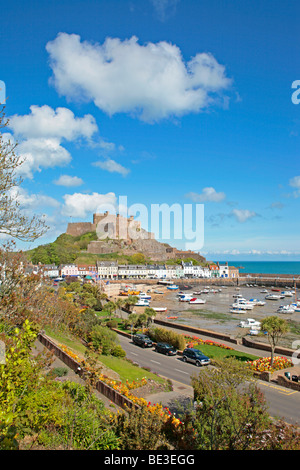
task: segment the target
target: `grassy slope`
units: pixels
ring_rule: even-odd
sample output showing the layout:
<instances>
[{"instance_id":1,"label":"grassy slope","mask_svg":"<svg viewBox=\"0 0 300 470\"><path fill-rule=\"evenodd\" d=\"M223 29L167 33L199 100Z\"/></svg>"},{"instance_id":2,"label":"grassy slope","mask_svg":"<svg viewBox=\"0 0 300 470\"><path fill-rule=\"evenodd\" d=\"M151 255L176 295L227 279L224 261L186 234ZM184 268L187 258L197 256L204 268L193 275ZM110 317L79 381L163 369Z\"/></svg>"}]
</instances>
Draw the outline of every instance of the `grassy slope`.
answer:
<instances>
[{"instance_id":1,"label":"grassy slope","mask_svg":"<svg viewBox=\"0 0 300 470\"><path fill-rule=\"evenodd\" d=\"M107 367L118 373L121 381L125 383L126 379L130 382L134 380L139 380L145 377L149 379L153 380L159 383L165 383L165 380L157 375L139 367L124 359L110 356L99 355L99 361L101 362ZM47 330L47 335L58 343L63 344L72 350L76 354L80 357L84 359L84 354L86 349L80 341L68 334L58 333L53 331Z\"/></svg>"}]
</instances>

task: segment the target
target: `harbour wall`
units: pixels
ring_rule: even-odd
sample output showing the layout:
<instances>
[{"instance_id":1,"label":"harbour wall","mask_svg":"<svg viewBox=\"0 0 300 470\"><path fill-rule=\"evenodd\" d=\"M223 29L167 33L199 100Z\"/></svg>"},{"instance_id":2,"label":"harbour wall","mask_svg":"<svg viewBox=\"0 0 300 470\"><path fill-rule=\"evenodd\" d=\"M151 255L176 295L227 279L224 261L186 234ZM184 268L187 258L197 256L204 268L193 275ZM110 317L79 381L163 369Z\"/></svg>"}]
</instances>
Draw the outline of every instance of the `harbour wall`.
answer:
<instances>
[{"instance_id":1,"label":"harbour wall","mask_svg":"<svg viewBox=\"0 0 300 470\"><path fill-rule=\"evenodd\" d=\"M250 273L241 275L237 278L199 278L177 279L173 279L174 284L183 285L201 285L208 286L213 285L220 286L224 285L229 286L242 286L248 284L257 284L258 286L275 287L288 287L290 288L295 287L300 288L300 275L272 274L262 274L258 273L256 274ZM159 281L156 279L138 279L127 279L109 280L111 285L116 284L134 285L139 284L150 285L158 285Z\"/></svg>"}]
</instances>

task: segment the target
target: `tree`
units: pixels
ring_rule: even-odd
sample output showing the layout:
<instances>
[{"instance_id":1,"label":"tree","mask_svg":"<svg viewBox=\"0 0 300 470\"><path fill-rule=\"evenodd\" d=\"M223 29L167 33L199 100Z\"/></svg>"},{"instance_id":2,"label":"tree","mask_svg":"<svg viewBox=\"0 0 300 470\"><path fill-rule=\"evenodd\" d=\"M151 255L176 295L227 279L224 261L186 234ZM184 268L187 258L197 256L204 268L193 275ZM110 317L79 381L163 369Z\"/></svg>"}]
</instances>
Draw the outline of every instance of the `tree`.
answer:
<instances>
[{"instance_id":1,"label":"tree","mask_svg":"<svg viewBox=\"0 0 300 470\"><path fill-rule=\"evenodd\" d=\"M20 156L16 155L15 151L16 145L12 144L10 140L6 142L3 138L2 129L8 126L8 120L5 119L4 106L0 111L0 233L5 234L23 241L33 241L45 233L48 228L43 220L34 215L31 219L21 211L16 189L20 186L22 179L16 176L17 171L24 161Z\"/></svg>"},{"instance_id":2,"label":"tree","mask_svg":"<svg viewBox=\"0 0 300 470\"><path fill-rule=\"evenodd\" d=\"M214 360L214 368L204 370L191 380L194 391L194 407L179 414L181 424L169 437L175 449L194 450L299 450L300 434L297 426L287 424L279 420L271 418L268 413L265 398L253 379L251 371L243 363L233 358L227 358L223 360Z\"/></svg>"},{"instance_id":3,"label":"tree","mask_svg":"<svg viewBox=\"0 0 300 470\"><path fill-rule=\"evenodd\" d=\"M147 326L149 327L151 323L152 323L154 319L157 314L157 313L154 309L150 307L146 307L144 311L144 312L147 316Z\"/></svg>"},{"instance_id":4,"label":"tree","mask_svg":"<svg viewBox=\"0 0 300 470\"><path fill-rule=\"evenodd\" d=\"M193 419L181 419L190 426L186 433L187 439L191 441L194 449L205 450L246 450L252 447L253 440L258 433L269 426L270 420L266 410L266 404L262 394L254 382L248 380L253 376L243 363L229 357L224 361L216 361L214 369L207 369L196 377L192 378L192 385L194 389L194 397L196 401L196 408Z\"/></svg>"},{"instance_id":5,"label":"tree","mask_svg":"<svg viewBox=\"0 0 300 470\"><path fill-rule=\"evenodd\" d=\"M117 309L119 312L120 314L121 312L121 319L122 317L122 308L125 304L125 300L120 298L116 300L115 303L117 307Z\"/></svg>"},{"instance_id":6,"label":"tree","mask_svg":"<svg viewBox=\"0 0 300 470\"><path fill-rule=\"evenodd\" d=\"M139 300L137 296L130 296L130 295L126 298L125 303L125 309L129 311L130 313L132 308L138 301Z\"/></svg>"},{"instance_id":7,"label":"tree","mask_svg":"<svg viewBox=\"0 0 300 470\"><path fill-rule=\"evenodd\" d=\"M273 365L275 348L278 343L279 339L288 331L288 326L286 320L279 318L275 316L271 316L264 319L261 323L261 329L267 332L269 342L271 346L271 366Z\"/></svg>"},{"instance_id":8,"label":"tree","mask_svg":"<svg viewBox=\"0 0 300 470\"><path fill-rule=\"evenodd\" d=\"M109 319L110 321L113 315L116 311L117 310L117 306L114 302L110 301L108 301L105 305L105 312L106 310L109 314Z\"/></svg>"}]
</instances>

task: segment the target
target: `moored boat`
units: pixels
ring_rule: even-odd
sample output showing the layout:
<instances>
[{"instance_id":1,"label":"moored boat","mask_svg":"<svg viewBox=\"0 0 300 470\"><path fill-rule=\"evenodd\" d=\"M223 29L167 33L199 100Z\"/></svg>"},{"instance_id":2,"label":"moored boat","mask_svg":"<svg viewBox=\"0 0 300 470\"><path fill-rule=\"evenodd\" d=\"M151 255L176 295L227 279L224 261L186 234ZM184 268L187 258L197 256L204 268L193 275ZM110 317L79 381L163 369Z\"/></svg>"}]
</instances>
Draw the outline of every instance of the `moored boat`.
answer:
<instances>
[{"instance_id":1,"label":"moored boat","mask_svg":"<svg viewBox=\"0 0 300 470\"><path fill-rule=\"evenodd\" d=\"M193 299L189 300L189 304L205 304L206 302L205 300L197 298L191 298Z\"/></svg>"}]
</instances>

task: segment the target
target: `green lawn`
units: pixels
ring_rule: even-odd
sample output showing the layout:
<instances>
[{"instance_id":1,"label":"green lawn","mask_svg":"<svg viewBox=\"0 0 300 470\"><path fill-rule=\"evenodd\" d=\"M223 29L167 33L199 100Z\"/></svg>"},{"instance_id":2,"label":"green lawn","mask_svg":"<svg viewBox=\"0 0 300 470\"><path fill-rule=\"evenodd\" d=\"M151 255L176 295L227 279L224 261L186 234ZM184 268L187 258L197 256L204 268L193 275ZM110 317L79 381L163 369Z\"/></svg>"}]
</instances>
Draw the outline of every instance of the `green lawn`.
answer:
<instances>
[{"instance_id":1,"label":"green lawn","mask_svg":"<svg viewBox=\"0 0 300 470\"><path fill-rule=\"evenodd\" d=\"M102 363L106 366L118 373L122 382L126 382L126 378L130 382L141 379L144 377L151 379L159 383L166 383L165 379L157 376L157 375L145 370L140 367L135 365L124 359L111 356L105 356L101 355L99 358Z\"/></svg>"},{"instance_id":2,"label":"green lawn","mask_svg":"<svg viewBox=\"0 0 300 470\"><path fill-rule=\"evenodd\" d=\"M194 347L200 350L211 359L223 359L230 356L234 357L239 360L243 361L254 360L258 358L257 356L252 355L248 353L244 353L239 351L226 349L216 346L205 344L201 344L197 346Z\"/></svg>"}]
</instances>

